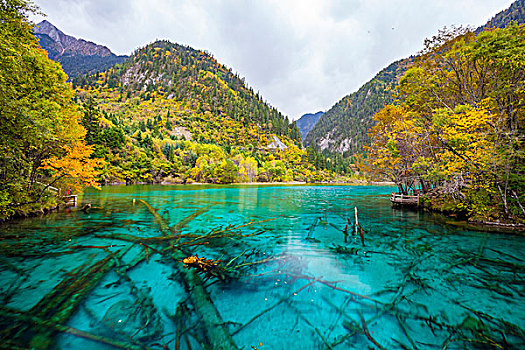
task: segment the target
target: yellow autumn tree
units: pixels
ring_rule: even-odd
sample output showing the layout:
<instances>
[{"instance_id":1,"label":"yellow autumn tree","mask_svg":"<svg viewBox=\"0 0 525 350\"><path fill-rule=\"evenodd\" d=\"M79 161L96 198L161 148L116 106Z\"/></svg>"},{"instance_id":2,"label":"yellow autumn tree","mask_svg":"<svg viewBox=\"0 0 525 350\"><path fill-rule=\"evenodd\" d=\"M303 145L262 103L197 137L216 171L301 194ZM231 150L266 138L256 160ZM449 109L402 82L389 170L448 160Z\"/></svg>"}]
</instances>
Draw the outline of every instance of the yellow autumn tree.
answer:
<instances>
[{"instance_id":1,"label":"yellow autumn tree","mask_svg":"<svg viewBox=\"0 0 525 350\"><path fill-rule=\"evenodd\" d=\"M502 218L512 221L525 220L525 209L522 204L525 199L525 153L523 132L525 125L525 30L524 26L513 25L507 28L485 31L478 35L463 29L446 30L427 42L426 48L400 81L398 106L387 106L375 116L377 124L371 131L372 142L365 162L371 173L387 175L399 184L410 183L412 177L417 177L424 192L432 191L432 198L440 198L441 203L447 203L450 210L460 209L474 220L493 220Z\"/></svg>"},{"instance_id":2,"label":"yellow autumn tree","mask_svg":"<svg viewBox=\"0 0 525 350\"><path fill-rule=\"evenodd\" d=\"M54 179L60 179L64 178L67 185L74 188L77 192L82 190L83 186L89 186L99 188L99 186L95 180L99 172L99 168L103 167L104 161L98 158L92 159L90 157L92 150L92 146L87 146L83 140L79 139L71 142L70 144L62 146L64 153L62 156L53 156L43 161L42 168L50 171Z\"/></svg>"},{"instance_id":3,"label":"yellow autumn tree","mask_svg":"<svg viewBox=\"0 0 525 350\"><path fill-rule=\"evenodd\" d=\"M358 166L377 179L387 179L396 183L400 193L408 194L410 188L414 188L418 185L426 189L428 186L426 178L426 164L434 157L431 145L435 143L432 133L417 120L417 116L402 106L386 105L375 117L376 124L369 132L372 139L371 145L365 148L367 155L366 159L361 159Z\"/></svg>"}]
</instances>

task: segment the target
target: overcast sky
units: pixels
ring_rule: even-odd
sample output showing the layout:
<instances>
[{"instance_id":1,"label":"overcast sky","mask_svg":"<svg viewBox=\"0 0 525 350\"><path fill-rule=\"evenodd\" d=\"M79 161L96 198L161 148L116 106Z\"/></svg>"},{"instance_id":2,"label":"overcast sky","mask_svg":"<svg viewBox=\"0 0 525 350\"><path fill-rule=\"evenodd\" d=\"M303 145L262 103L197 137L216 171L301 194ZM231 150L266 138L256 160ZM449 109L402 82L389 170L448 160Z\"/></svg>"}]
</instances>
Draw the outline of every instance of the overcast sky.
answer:
<instances>
[{"instance_id":1,"label":"overcast sky","mask_svg":"<svg viewBox=\"0 0 525 350\"><path fill-rule=\"evenodd\" d=\"M395 60L417 53L422 47L424 38L434 35L445 26L468 25L475 27L486 23L493 15L509 7L513 0L260 0L125 0L35 0L48 20L67 34L108 46L115 54L127 54L158 39L165 39L210 52L218 60L246 79L248 84L273 106L292 119L297 119L303 114L327 110L345 95L355 91L378 72ZM35 16L34 21L38 22L43 18Z\"/></svg>"}]
</instances>

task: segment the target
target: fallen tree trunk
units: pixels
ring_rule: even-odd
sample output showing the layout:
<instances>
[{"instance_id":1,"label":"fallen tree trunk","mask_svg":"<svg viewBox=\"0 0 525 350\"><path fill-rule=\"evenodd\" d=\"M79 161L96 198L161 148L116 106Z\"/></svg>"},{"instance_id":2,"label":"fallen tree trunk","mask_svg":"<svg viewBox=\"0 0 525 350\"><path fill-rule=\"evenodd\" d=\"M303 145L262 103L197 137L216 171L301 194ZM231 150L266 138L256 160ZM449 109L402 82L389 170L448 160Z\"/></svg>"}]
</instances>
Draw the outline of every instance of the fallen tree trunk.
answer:
<instances>
[{"instance_id":1,"label":"fallen tree trunk","mask_svg":"<svg viewBox=\"0 0 525 350\"><path fill-rule=\"evenodd\" d=\"M51 321L34 316L28 313L3 307L0 307L0 315L13 320L29 324L37 324L41 326L55 331L67 333L103 344L110 345L116 348L136 350L145 349L143 346L132 344L126 342L108 338L103 336L93 334ZM40 349L40 344L32 345Z\"/></svg>"},{"instance_id":2,"label":"fallen tree trunk","mask_svg":"<svg viewBox=\"0 0 525 350\"><path fill-rule=\"evenodd\" d=\"M205 332L210 348L219 350L238 349L221 316L214 304L208 292L206 290L202 278L191 270L185 269L178 267L181 276L186 290L199 318L203 323ZM140 200L147 207L159 225L163 235L167 236L172 234L170 227L157 211L150 206L147 202ZM174 260L180 261L189 255L180 250L176 250L171 255ZM177 230L183 227L187 222L177 225ZM194 218L195 214L188 217ZM201 209L198 213L202 213Z\"/></svg>"},{"instance_id":3,"label":"fallen tree trunk","mask_svg":"<svg viewBox=\"0 0 525 350\"><path fill-rule=\"evenodd\" d=\"M134 245L132 244L122 250L112 253L103 259L88 267L83 265L75 269L69 274L70 276L62 281L49 293L42 298L28 313L38 318L51 321L57 324L61 324L67 321L72 314L91 290L95 287L104 275L112 269L116 261L122 257ZM30 340L31 347L42 349L46 349L52 346L54 329L43 325L34 329L34 325L17 323L3 331L11 339Z\"/></svg>"}]
</instances>

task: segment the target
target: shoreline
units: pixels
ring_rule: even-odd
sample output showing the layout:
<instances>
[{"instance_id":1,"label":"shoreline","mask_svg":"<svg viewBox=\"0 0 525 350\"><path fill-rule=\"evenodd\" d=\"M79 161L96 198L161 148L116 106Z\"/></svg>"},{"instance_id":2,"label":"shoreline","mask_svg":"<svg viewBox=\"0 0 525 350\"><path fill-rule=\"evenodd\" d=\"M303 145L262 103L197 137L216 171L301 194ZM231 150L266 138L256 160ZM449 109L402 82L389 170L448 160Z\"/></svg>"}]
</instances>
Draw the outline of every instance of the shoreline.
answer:
<instances>
[{"instance_id":1,"label":"shoreline","mask_svg":"<svg viewBox=\"0 0 525 350\"><path fill-rule=\"evenodd\" d=\"M0 223L5 223L13 220L31 218L37 217L41 217L52 213L59 212L61 208L61 204L56 204L58 205L48 207L44 207L26 212L22 213L16 213L12 216L8 217L9 218L0 219Z\"/></svg>"},{"instance_id":2,"label":"shoreline","mask_svg":"<svg viewBox=\"0 0 525 350\"><path fill-rule=\"evenodd\" d=\"M313 185L311 186L320 185L336 185L359 186L395 186L395 182L376 182L372 181L366 182L317 182L313 183L302 181L294 181L272 182L237 182L225 184L204 183L200 182L183 183L164 181L160 182L149 183L145 182L140 182L129 184L124 183L126 182L110 182L101 186L116 186L123 185L127 186L140 185L179 185L183 186L194 185L209 185L220 186L243 185L247 185L252 186L261 185L265 186L272 185Z\"/></svg>"},{"instance_id":3,"label":"shoreline","mask_svg":"<svg viewBox=\"0 0 525 350\"><path fill-rule=\"evenodd\" d=\"M525 234L525 224L517 223L507 223L488 221L480 221L460 220L439 210L437 210L427 207L418 207L411 210L432 212L452 220L447 220L446 223L458 227L488 232L518 234ZM296 181L289 181L287 182L249 182L225 184L213 184L196 182L188 184L166 182L156 183L136 183L129 185L117 182L107 184L102 186L112 186L153 185L161 185L165 186L176 185L194 185L201 186L205 185L222 186L233 186L237 185L248 186L254 186L261 185L266 186L295 185L300 186L304 185L309 186L325 185L342 186L395 186L394 182L333 182L311 183ZM0 223L5 223L14 220L45 216L52 213L57 213L66 208L62 203L57 205L33 210L22 214L20 213L6 219L0 219Z\"/></svg>"}]
</instances>

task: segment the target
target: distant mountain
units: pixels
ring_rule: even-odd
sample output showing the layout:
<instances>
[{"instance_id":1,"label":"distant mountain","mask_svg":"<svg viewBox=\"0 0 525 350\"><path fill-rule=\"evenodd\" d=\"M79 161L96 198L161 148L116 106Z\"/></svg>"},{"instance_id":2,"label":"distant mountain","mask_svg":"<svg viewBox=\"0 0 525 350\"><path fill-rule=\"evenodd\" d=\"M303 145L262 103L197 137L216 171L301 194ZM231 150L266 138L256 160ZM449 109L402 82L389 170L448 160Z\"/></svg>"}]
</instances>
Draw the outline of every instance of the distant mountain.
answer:
<instances>
[{"instance_id":1,"label":"distant mountain","mask_svg":"<svg viewBox=\"0 0 525 350\"><path fill-rule=\"evenodd\" d=\"M35 26L34 32L42 48L48 52L49 58L61 64L64 70L70 79L83 74L90 74L99 71L103 71L112 66L125 60L128 56L118 56L111 52L107 47L88 41L70 36L65 34L48 21L44 20Z\"/></svg>"},{"instance_id":2,"label":"distant mountain","mask_svg":"<svg viewBox=\"0 0 525 350\"><path fill-rule=\"evenodd\" d=\"M301 139L304 141L306 137L309 132L315 125L319 119L319 118L325 113L321 111L314 114L311 113L305 114L299 118L296 122L298 128L301 136Z\"/></svg>"},{"instance_id":3,"label":"distant mountain","mask_svg":"<svg viewBox=\"0 0 525 350\"><path fill-rule=\"evenodd\" d=\"M387 104L391 103L400 77L405 73L414 57L395 62L380 72L370 81L366 83L357 91L346 96L338 102L321 117L303 141L305 145L315 146L322 150L350 155L361 152L364 146L369 142L368 131L374 124L373 116ZM485 25L475 31L479 32L486 28L495 27L503 27L515 21L520 24L525 23L525 0L518 0L507 9L497 14Z\"/></svg>"}]
</instances>

